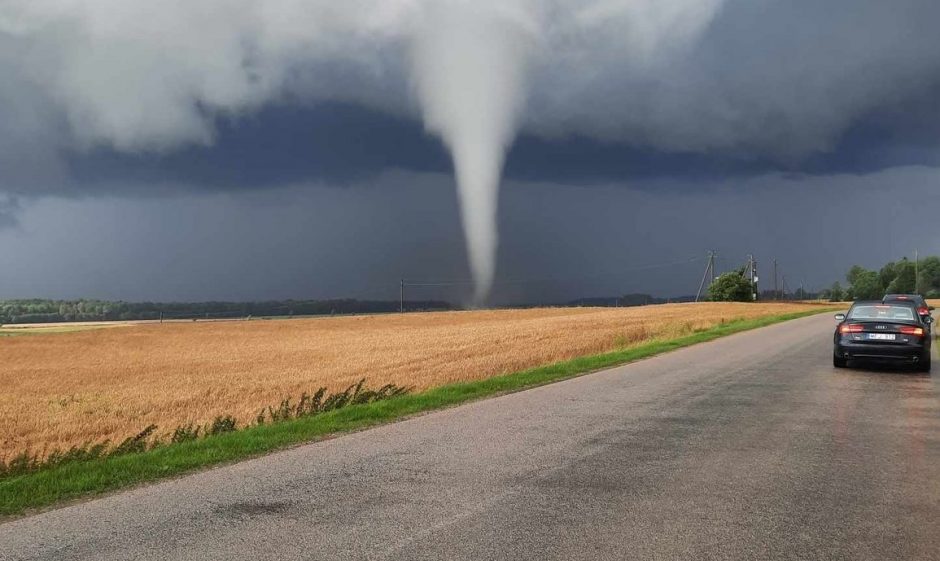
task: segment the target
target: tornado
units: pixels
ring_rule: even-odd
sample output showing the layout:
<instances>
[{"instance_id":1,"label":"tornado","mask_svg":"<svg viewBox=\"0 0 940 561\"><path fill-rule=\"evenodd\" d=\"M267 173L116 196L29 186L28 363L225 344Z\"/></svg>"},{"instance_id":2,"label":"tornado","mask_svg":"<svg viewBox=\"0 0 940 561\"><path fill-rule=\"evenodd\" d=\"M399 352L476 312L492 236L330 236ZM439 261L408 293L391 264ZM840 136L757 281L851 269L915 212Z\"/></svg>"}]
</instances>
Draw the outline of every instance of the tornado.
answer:
<instances>
[{"instance_id":1,"label":"tornado","mask_svg":"<svg viewBox=\"0 0 940 561\"><path fill-rule=\"evenodd\" d=\"M535 29L524 2L505 1L492 4L478 0L453 0L439 2L425 11L416 31L411 49L413 76L427 131L440 137L452 156L470 268L474 278L474 304L485 304L493 285L498 245L498 204L501 176L506 154L514 139L525 100L527 71L534 46Z\"/></svg>"}]
</instances>

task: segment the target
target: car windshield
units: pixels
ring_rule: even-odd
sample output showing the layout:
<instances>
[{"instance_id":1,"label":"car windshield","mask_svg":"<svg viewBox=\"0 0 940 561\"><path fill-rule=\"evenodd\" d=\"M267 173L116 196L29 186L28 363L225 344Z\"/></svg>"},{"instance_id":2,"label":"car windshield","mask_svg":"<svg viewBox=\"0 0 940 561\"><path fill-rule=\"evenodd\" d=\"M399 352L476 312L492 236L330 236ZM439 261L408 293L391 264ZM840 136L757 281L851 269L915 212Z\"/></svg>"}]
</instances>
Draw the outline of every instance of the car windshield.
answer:
<instances>
[{"instance_id":1,"label":"car windshield","mask_svg":"<svg viewBox=\"0 0 940 561\"><path fill-rule=\"evenodd\" d=\"M861 305L853 307L849 312L848 319L853 320L889 320L910 321L914 321L914 309L908 306L892 305L873 305Z\"/></svg>"}]
</instances>

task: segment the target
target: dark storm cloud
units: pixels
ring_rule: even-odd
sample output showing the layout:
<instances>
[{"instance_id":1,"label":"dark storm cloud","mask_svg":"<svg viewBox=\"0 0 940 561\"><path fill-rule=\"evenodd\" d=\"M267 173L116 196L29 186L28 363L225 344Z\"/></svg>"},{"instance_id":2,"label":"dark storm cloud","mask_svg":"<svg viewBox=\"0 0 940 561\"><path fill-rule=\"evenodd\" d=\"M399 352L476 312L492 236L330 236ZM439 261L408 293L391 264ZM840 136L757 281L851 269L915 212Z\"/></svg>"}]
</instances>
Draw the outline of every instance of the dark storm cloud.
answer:
<instances>
[{"instance_id":1,"label":"dark storm cloud","mask_svg":"<svg viewBox=\"0 0 940 561\"><path fill-rule=\"evenodd\" d=\"M51 198L24 205L20 227L0 235L0 298L37 296L175 300L356 297L396 299L399 281L469 280L453 182L449 175L390 172L347 190L311 185L238 194L208 193L137 199L112 196L80 199ZM940 242L915 224L933 225L940 207L934 203L940 172L925 168L897 168L861 177L853 175L809 177L759 176L734 185L709 185L703 190L669 180L598 185L590 189L547 183L508 182L502 193L500 227L503 232L493 302L556 302L581 297L643 292L666 296L694 293L702 274L704 252L718 249L722 271L742 265L750 252L758 258L764 282L770 282L770 261L776 257L791 289L803 281L811 290L832 284L853 264L875 267L919 250L921 255L940 254ZM467 301L471 286L408 288L410 296ZM845 223L865 219L864 245L854 231L847 235Z\"/></svg>"},{"instance_id":2,"label":"dark storm cloud","mask_svg":"<svg viewBox=\"0 0 940 561\"><path fill-rule=\"evenodd\" d=\"M413 21L427 7L422 2L311 2L305 9L243 0L241 11L221 3L210 20L188 3L153 11L146 2L127 2L120 12L94 2L67 5L15 2L0 10L0 120L0 189L10 192L102 192L147 183L217 189L244 189L307 180L347 183L391 167L425 171L446 171L450 165L438 142L423 134L405 59ZM935 29L940 3L930 0L834 0L826 2L766 0L568 1L513 0L526 9L538 41L527 83L528 110L521 116L522 135L509 158L507 171L513 179L577 182L670 175L707 178L781 170L810 173L869 172L897 165L935 164L940 127L940 36Z\"/></svg>"},{"instance_id":3,"label":"dark storm cloud","mask_svg":"<svg viewBox=\"0 0 940 561\"><path fill-rule=\"evenodd\" d=\"M21 207L19 201L16 197L0 195L0 230L17 226L18 225L17 214Z\"/></svg>"},{"instance_id":4,"label":"dark storm cloud","mask_svg":"<svg viewBox=\"0 0 940 561\"><path fill-rule=\"evenodd\" d=\"M852 124L885 106L915 103L937 95L940 41L932 23L940 13L940 4L930 1L879 2L875 1L782 2L770 0L727 1L702 35L684 55L633 70L616 47L600 51L591 73L577 69L579 59L545 71L551 73L548 90L534 101L533 122L547 130L559 129L559 120L550 117L576 95L581 102L563 122L568 130L665 149L712 150L768 154L779 157L797 157L828 149ZM592 77L585 83L580 78L586 74Z\"/></svg>"},{"instance_id":5,"label":"dark storm cloud","mask_svg":"<svg viewBox=\"0 0 940 561\"><path fill-rule=\"evenodd\" d=\"M212 146L194 147L161 155L121 153L112 149L101 148L91 153L71 153L69 162L73 178L85 189L126 189L126 184L147 185L185 185L196 189L219 190L241 190L267 187L312 180L347 185L392 167L425 171L450 171L450 161L439 142L425 134L419 122L347 104L327 103L310 108L281 106L264 109L257 114L221 122Z\"/></svg>"},{"instance_id":6,"label":"dark storm cloud","mask_svg":"<svg viewBox=\"0 0 940 561\"><path fill-rule=\"evenodd\" d=\"M420 123L347 104L328 103L311 108L287 107L269 108L253 116L220 124L214 144L161 155L123 153L103 148L91 153L72 153L68 161L71 174L83 192L113 192L133 195L132 188L152 189L158 185L210 190L247 190L312 180L341 186L353 184L390 168L427 172L449 172L451 164L440 143L424 133ZM751 154L668 152L581 137L545 139L531 135L521 136L509 153L505 173L508 179L578 184L663 177L710 180L777 172L817 174L869 173L897 166L940 165L940 134L940 106L913 103L908 106L884 107L850 127L829 151L794 160L782 161Z\"/></svg>"}]
</instances>

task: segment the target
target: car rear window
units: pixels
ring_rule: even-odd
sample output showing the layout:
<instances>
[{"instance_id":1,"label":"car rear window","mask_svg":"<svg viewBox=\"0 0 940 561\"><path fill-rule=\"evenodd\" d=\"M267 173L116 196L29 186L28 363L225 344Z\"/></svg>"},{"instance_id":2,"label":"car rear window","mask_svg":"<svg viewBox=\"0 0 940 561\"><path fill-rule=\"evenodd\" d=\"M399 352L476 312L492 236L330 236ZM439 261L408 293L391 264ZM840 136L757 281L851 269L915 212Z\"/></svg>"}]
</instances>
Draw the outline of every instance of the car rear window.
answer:
<instances>
[{"instance_id":1,"label":"car rear window","mask_svg":"<svg viewBox=\"0 0 940 561\"><path fill-rule=\"evenodd\" d=\"M911 321L915 320L913 307L905 306L884 304L882 305L862 305L853 307L849 313L848 319L855 320L890 320Z\"/></svg>"},{"instance_id":2,"label":"car rear window","mask_svg":"<svg viewBox=\"0 0 940 561\"><path fill-rule=\"evenodd\" d=\"M913 302L919 304L923 302L923 297L916 295L886 295L883 302L888 303L894 301L906 301Z\"/></svg>"}]
</instances>

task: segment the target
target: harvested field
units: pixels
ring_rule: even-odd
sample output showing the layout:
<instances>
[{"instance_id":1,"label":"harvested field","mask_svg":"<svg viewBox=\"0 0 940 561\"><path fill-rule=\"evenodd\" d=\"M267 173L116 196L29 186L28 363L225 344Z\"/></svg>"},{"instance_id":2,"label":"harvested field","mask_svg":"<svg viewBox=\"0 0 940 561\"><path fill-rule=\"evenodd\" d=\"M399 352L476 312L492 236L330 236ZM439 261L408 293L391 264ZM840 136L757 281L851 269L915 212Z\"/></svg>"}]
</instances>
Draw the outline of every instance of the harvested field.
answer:
<instances>
[{"instance_id":1,"label":"harvested field","mask_svg":"<svg viewBox=\"0 0 940 561\"><path fill-rule=\"evenodd\" d=\"M479 379L575 357L637 345L653 339L680 336L727 321L808 310L820 307L812 304L757 304L703 303L634 308L573 308L432 313L287 320L283 321L197 322L133 325L46 335L0 338L0 459L25 450L40 451L109 439L116 442L154 423L162 435L188 422L205 423L218 415L233 414L243 423L252 420L262 407L322 386L338 391L364 377L372 388L387 383L411 386L419 390L452 382Z\"/></svg>"}]
</instances>

